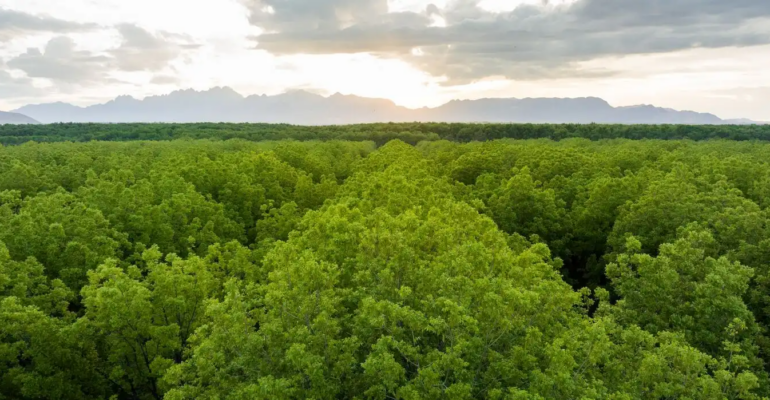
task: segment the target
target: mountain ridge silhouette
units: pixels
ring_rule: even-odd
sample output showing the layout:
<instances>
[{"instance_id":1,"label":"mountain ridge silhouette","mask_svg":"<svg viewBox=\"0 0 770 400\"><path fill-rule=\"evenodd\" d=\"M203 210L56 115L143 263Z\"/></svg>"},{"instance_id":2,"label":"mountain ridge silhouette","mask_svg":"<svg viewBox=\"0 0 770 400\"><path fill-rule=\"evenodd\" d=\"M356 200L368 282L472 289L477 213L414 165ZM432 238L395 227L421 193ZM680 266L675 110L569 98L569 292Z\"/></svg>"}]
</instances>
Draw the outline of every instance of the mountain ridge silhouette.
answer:
<instances>
[{"instance_id":1,"label":"mountain ridge silhouette","mask_svg":"<svg viewBox=\"0 0 770 400\"><path fill-rule=\"evenodd\" d=\"M565 98L486 98L475 100L453 100L438 107L411 109L396 105L392 100L362 97L337 93L327 97L301 90L296 90L273 96L259 95L244 96L229 87L216 87L208 90L198 91L189 89L176 91L163 95L147 97L141 100L128 96L120 96L105 103L82 107L60 102L25 106L12 111L43 123L70 122L114 123L127 122L172 122L176 123L195 122L286 123L298 125L326 125L387 122L565 123L673 124L743 124L760 123L746 119L726 120L709 113L676 110L648 105L613 107L605 100L595 97Z\"/></svg>"}]
</instances>

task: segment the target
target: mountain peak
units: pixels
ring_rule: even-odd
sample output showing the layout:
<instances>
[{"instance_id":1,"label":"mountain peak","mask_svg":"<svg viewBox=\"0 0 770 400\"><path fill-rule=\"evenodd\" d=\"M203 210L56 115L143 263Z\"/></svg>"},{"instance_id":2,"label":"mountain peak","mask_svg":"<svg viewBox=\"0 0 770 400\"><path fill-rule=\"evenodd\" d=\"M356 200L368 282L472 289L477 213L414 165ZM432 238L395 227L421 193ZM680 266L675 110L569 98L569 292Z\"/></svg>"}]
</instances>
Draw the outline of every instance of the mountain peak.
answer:
<instances>
[{"instance_id":1,"label":"mountain peak","mask_svg":"<svg viewBox=\"0 0 770 400\"><path fill-rule=\"evenodd\" d=\"M311 98L324 97L320 95L309 91L304 89L295 89L293 90L289 90L281 94L280 94L276 96L301 97L313 97Z\"/></svg>"},{"instance_id":2,"label":"mountain peak","mask_svg":"<svg viewBox=\"0 0 770 400\"><path fill-rule=\"evenodd\" d=\"M239 93L233 89L227 86L222 86L220 87L215 87L208 90L207 93L212 93L218 95L223 95L236 97L243 98L243 96Z\"/></svg>"},{"instance_id":3,"label":"mountain peak","mask_svg":"<svg viewBox=\"0 0 770 400\"><path fill-rule=\"evenodd\" d=\"M193 96L198 97L215 96L219 98L227 97L232 98L243 98L243 96L230 87L222 86L224 87L215 87L205 90L186 89L174 91L164 96L153 96L156 97L174 97L178 96L185 97L191 97Z\"/></svg>"},{"instance_id":4,"label":"mountain peak","mask_svg":"<svg viewBox=\"0 0 770 400\"><path fill-rule=\"evenodd\" d=\"M4 112L0 111L0 125L7 124L38 124L39 122L25 115L17 113L11 112Z\"/></svg>"},{"instance_id":5,"label":"mountain peak","mask_svg":"<svg viewBox=\"0 0 770 400\"><path fill-rule=\"evenodd\" d=\"M136 102L139 101L132 96L128 95L121 95L116 98L111 102L116 103L118 103L123 104Z\"/></svg>"}]
</instances>

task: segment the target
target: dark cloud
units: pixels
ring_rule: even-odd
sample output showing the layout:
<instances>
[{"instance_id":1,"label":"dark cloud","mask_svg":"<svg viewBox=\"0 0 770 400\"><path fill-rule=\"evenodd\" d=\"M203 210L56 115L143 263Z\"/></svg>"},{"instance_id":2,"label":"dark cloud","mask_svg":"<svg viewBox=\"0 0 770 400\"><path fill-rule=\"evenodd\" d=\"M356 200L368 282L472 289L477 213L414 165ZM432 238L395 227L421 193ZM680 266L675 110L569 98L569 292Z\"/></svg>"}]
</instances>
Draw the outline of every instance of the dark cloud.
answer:
<instances>
[{"instance_id":1,"label":"dark cloud","mask_svg":"<svg viewBox=\"0 0 770 400\"><path fill-rule=\"evenodd\" d=\"M169 62L177 58L186 50L194 49L199 46L186 36L160 32L155 35L140 27L130 24L121 24L117 28L123 39L122 44L116 49L109 52L114 58L118 68L125 71L158 71L164 69Z\"/></svg>"},{"instance_id":2,"label":"dark cloud","mask_svg":"<svg viewBox=\"0 0 770 400\"><path fill-rule=\"evenodd\" d=\"M84 31L97 28L96 24L83 24L67 21L45 16L37 16L4 8L0 8L0 40L9 40L17 36L24 35L33 32L47 32L64 33Z\"/></svg>"},{"instance_id":3,"label":"dark cloud","mask_svg":"<svg viewBox=\"0 0 770 400\"><path fill-rule=\"evenodd\" d=\"M432 5L420 13L387 13L387 0L246 0L250 7L252 23L267 31L257 39L257 46L276 54L320 54L365 52L404 59L435 75L447 75L455 84L497 74L518 79L531 79L576 75L575 63L604 56L668 52L693 48L716 48L732 46L749 46L770 43L770 0L580 0L572 5L549 7L521 6L510 12L492 13L478 7L478 0L453 0L444 10ZM430 27L438 14L446 21L446 27ZM603 75L610 71L581 71L580 74ZM413 48L420 48L421 56L412 55Z\"/></svg>"}]
</instances>

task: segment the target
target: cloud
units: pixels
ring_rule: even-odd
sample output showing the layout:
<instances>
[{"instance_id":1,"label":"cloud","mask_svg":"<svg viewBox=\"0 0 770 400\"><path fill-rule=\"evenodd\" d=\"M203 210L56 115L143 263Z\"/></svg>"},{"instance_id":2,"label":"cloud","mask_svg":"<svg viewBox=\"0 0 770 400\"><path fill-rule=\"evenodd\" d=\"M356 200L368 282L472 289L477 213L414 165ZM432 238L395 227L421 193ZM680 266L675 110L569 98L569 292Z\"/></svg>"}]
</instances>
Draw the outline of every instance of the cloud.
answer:
<instances>
[{"instance_id":1,"label":"cloud","mask_svg":"<svg viewBox=\"0 0 770 400\"><path fill-rule=\"evenodd\" d=\"M448 76L448 83L463 83L491 76L501 76L514 79L530 79L583 76L602 76L613 71L583 71L578 68L580 62L607 56L660 53L696 48L716 48L770 44L770 1L764 0L580 0L569 4L543 2L539 5L525 4L505 12L487 11L479 6L479 0L451 0L443 9L430 4L421 12L388 12L387 0L244 0L250 9L250 22L266 32L255 38L258 47L275 54L326 54L363 52L402 59L436 76Z\"/></svg>"},{"instance_id":2,"label":"cloud","mask_svg":"<svg viewBox=\"0 0 770 400\"><path fill-rule=\"evenodd\" d=\"M23 53L7 61L7 67L22 71L30 78L46 78L58 84L83 85L116 81L110 76L115 72L121 71L130 72L137 72L141 71L156 72L164 70L170 62L181 56L185 51L197 48L186 36L162 32L154 34L133 24L123 24L116 27L122 39L122 43L116 48L99 53L77 49L76 42L69 36L57 36L50 40L43 49L29 48ZM163 81L167 84L171 81L166 77ZM156 78L152 83L160 82Z\"/></svg>"},{"instance_id":3,"label":"cloud","mask_svg":"<svg viewBox=\"0 0 770 400\"><path fill-rule=\"evenodd\" d=\"M122 44L117 48L108 52L114 57L117 67L122 70L131 72L138 71L158 71L164 69L169 62L177 58L186 50L190 50L200 47L189 38L183 35L177 35L164 32L153 34L138 26L131 24L122 24L116 27L122 38Z\"/></svg>"},{"instance_id":4,"label":"cloud","mask_svg":"<svg viewBox=\"0 0 770 400\"><path fill-rule=\"evenodd\" d=\"M8 66L25 72L27 76L34 78L45 78L60 83L75 83L79 84L92 82L103 81L107 79L111 61L109 57L92 53L87 51L80 51L76 49L76 44L72 38L65 36L59 36L50 40L42 51L36 48L30 48L24 53L8 61Z\"/></svg>"},{"instance_id":5,"label":"cloud","mask_svg":"<svg viewBox=\"0 0 770 400\"><path fill-rule=\"evenodd\" d=\"M32 79L24 77L18 78L12 76L11 74L4 70L4 66L2 62L0 62L0 99L6 99L21 98L30 96L34 96L40 93L40 89L33 86Z\"/></svg>"},{"instance_id":6,"label":"cloud","mask_svg":"<svg viewBox=\"0 0 770 400\"><path fill-rule=\"evenodd\" d=\"M388 7L386 0L336 0L314 1L291 0L287 1L277 0L245 0L251 11L250 18L251 22L267 30L274 30L298 32L305 31L334 31L368 22L376 23L387 17Z\"/></svg>"},{"instance_id":7,"label":"cloud","mask_svg":"<svg viewBox=\"0 0 770 400\"><path fill-rule=\"evenodd\" d=\"M178 77L170 75L154 75L150 82L151 84L160 85L175 85L181 82Z\"/></svg>"},{"instance_id":8,"label":"cloud","mask_svg":"<svg viewBox=\"0 0 770 400\"><path fill-rule=\"evenodd\" d=\"M67 21L45 16L37 16L9 9L0 8L0 40L9 40L17 36L25 35L31 32L46 32L65 33L86 31L99 27L95 24L84 24Z\"/></svg>"}]
</instances>

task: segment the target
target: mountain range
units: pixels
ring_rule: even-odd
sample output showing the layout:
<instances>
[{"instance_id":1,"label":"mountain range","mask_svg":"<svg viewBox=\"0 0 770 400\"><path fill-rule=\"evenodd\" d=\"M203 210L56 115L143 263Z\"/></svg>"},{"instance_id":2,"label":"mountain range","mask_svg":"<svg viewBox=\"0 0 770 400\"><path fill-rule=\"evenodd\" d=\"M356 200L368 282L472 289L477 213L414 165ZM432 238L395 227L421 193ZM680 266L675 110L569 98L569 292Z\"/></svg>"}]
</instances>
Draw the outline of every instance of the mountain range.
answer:
<instances>
[{"instance_id":1,"label":"mountain range","mask_svg":"<svg viewBox=\"0 0 770 400\"><path fill-rule=\"evenodd\" d=\"M218 87L205 91L183 90L164 95L148 97L142 100L127 96L121 96L104 104L82 107L60 102L25 106L13 111L22 123L28 115L27 123L34 123L33 119L41 123L72 122L116 123L125 122L240 122L285 123L301 125L323 125L386 122L413 122L432 121L436 122L547 123L610 123L633 124L749 124L757 122L746 120L724 120L712 114L676 110L648 105L625 107L614 107L600 98L501 98L473 100L455 100L435 108L411 109L399 106L389 100L337 94L327 97L304 91L294 91L274 96L254 95L245 97L228 87ZM1 113L0 124L5 117L11 121L14 114Z\"/></svg>"},{"instance_id":2,"label":"mountain range","mask_svg":"<svg viewBox=\"0 0 770 400\"><path fill-rule=\"evenodd\" d=\"M0 125L7 124L37 124L37 121L25 115L17 113L9 112L4 112L0 111Z\"/></svg>"}]
</instances>

